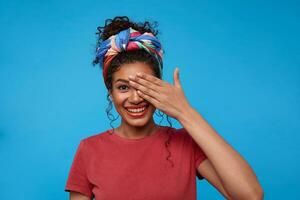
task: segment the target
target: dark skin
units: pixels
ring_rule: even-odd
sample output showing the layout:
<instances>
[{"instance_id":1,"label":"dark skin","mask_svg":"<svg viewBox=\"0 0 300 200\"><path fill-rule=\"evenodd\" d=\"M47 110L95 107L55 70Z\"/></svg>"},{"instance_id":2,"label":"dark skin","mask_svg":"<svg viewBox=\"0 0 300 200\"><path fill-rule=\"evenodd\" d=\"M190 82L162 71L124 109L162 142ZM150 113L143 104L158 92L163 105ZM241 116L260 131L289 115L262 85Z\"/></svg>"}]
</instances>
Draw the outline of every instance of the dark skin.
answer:
<instances>
[{"instance_id":1,"label":"dark skin","mask_svg":"<svg viewBox=\"0 0 300 200\"><path fill-rule=\"evenodd\" d=\"M196 110L192 108L184 94L183 88L179 79L179 70L177 67L174 72L174 83L172 84L166 82L156 77L149 73L137 73L132 76L128 76L130 86L134 88L139 96L143 99L149 102L154 106L170 116L178 120L204 152L208 158L201 163L198 168L198 172L216 188L226 199L251 200L263 199L264 193L254 172L250 166L243 157L220 136ZM75 200L87 200L88 198L82 195L71 192L70 199Z\"/></svg>"},{"instance_id":2,"label":"dark skin","mask_svg":"<svg viewBox=\"0 0 300 200\"><path fill-rule=\"evenodd\" d=\"M199 173L204 177L210 180L219 191L228 199L250 199L263 199L263 191L253 170L243 157L220 136L196 110L192 108L184 94L183 88L179 79L179 68L176 68L173 75L173 84L168 83L150 74L137 73L135 77L129 77L131 86L138 90L138 94L159 109L170 116L178 120L208 157L209 158L201 163L198 169Z\"/></svg>"}]
</instances>

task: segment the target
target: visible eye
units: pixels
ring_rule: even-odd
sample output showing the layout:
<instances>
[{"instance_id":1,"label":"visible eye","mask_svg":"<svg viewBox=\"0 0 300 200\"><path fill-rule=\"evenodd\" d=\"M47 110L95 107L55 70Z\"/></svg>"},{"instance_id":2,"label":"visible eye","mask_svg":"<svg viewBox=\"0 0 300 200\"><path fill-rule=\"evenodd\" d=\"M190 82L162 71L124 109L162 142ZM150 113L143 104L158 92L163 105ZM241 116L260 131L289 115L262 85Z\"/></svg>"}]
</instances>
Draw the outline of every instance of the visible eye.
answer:
<instances>
[{"instance_id":1,"label":"visible eye","mask_svg":"<svg viewBox=\"0 0 300 200\"><path fill-rule=\"evenodd\" d=\"M117 87L119 90L123 91L127 89L129 87L126 85L121 85Z\"/></svg>"}]
</instances>

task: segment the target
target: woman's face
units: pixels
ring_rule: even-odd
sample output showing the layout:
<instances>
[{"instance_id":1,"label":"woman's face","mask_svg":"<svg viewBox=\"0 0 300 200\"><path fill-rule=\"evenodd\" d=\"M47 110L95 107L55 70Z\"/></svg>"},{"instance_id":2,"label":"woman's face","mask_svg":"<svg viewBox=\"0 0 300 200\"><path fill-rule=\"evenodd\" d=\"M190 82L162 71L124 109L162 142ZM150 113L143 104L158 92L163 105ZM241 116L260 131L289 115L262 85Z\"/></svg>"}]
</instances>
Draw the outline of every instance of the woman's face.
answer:
<instances>
[{"instance_id":1,"label":"woman's face","mask_svg":"<svg viewBox=\"0 0 300 200\"><path fill-rule=\"evenodd\" d=\"M147 101L138 95L137 90L129 85L129 77L130 75L134 77L138 71L139 72L146 73L155 76L155 75L151 67L144 63L140 62L136 62L134 63L126 64L122 65L118 71L114 72L112 79L112 90L110 94L114 104L115 108L122 118L122 121L132 126L143 126L147 124L152 118L156 108L151 104Z\"/></svg>"}]
</instances>

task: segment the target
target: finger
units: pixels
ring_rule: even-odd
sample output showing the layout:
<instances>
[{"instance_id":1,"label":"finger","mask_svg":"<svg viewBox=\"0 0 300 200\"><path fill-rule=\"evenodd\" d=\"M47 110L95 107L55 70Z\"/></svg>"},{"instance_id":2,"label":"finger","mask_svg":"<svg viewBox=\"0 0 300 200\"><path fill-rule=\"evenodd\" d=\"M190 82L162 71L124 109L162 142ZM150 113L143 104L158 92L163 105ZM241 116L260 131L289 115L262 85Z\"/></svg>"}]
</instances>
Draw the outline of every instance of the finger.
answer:
<instances>
[{"instance_id":1,"label":"finger","mask_svg":"<svg viewBox=\"0 0 300 200\"><path fill-rule=\"evenodd\" d=\"M140 96L144 99L149 102L157 108L158 108L159 102L159 101L144 93L139 90L137 92L139 96Z\"/></svg>"},{"instance_id":2,"label":"finger","mask_svg":"<svg viewBox=\"0 0 300 200\"><path fill-rule=\"evenodd\" d=\"M139 72L135 75L137 75L137 77L144 79L152 83L157 85L158 86L162 86L164 85L164 81L152 75L143 73L141 72Z\"/></svg>"},{"instance_id":3,"label":"finger","mask_svg":"<svg viewBox=\"0 0 300 200\"><path fill-rule=\"evenodd\" d=\"M158 92L144 86L136 82L130 81L129 80L129 84L136 89L142 91L143 93L148 95L154 98L157 98L158 96Z\"/></svg>"},{"instance_id":4,"label":"finger","mask_svg":"<svg viewBox=\"0 0 300 200\"><path fill-rule=\"evenodd\" d=\"M135 77L129 76L129 78L128 76L129 80L136 82L139 84L143 85L143 86L151 89L152 90L157 92L158 94L159 92L159 86L145 79L143 79L139 77Z\"/></svg>"}]
</instances>

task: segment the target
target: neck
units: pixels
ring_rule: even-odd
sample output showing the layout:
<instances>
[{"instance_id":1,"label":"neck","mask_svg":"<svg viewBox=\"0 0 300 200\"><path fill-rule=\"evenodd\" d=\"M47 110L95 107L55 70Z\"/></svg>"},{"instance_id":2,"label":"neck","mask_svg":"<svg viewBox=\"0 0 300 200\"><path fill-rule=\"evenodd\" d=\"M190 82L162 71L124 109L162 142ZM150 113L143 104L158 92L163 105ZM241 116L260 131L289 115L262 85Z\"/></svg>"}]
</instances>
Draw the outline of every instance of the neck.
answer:
<instances>
[{"instance_id":1,"label":"neck","mask_svg":"<svg viewBox=\"0 0 300 200\"><path fill-rule=\"evenodd\" d=\"M153 119L143 126L134 126L130 125L124 121L122 119L121 125L117 128L115 129L116 133L123 137L131 139L137 139L145 137L150 135L154 133L159 127L159 126L154 123Z\"/></svg>"}]
</instances>

